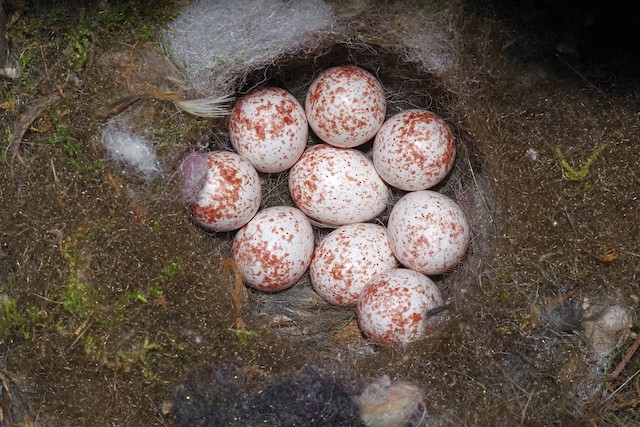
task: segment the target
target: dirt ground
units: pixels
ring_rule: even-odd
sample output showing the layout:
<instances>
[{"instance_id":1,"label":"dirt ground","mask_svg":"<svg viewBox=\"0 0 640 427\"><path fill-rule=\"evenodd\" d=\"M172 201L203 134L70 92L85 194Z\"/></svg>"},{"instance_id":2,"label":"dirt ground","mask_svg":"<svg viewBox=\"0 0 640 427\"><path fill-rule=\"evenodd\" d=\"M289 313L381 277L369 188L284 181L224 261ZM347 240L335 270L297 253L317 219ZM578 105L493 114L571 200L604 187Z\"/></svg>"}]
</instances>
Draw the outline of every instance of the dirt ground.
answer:
<instances>
[{"instance_id":1,"label":"dirt ground","mask_svg":"<svg viewBox=\"0 0 640 427\"><path fill-rule=\"evenodd\" d=\"M639 308L640 300L640 128L639 63L629 44L628 15L602 16L595 10L582 20L569 19L563 9L515 9L506 2L434 2L431 11L401 2L349 2L354 8L338 7L347 29L322 45L248 74L237 89L239 94L258 83L278 85L292 92L301 102L312 77L329 66L350 63L374 71L387 91L389 114L416 107L431 109L445 118L455 132L459 155L453 172L435 189L455 199L467 213L473 230L470 251L456 270L435 278L446 300L440 326L424 339L402 349L372 345L359 332L353 311L328 305L315 295L306 277L292 290L270 296L239 286L227 265L234 233L210 233L194 225L180 197L178 165L187 152L229 148L226 119L203 119L185 113L158 93L176 89L171 77L175 72L156 37L185 5L180 2L89 2L85 5L6 1L9 60L21 69L21 77L0 79L0 293L0 425L54 425L171 426L179 423L175 408L188 408L179 390L196 390L194 411L224 411L234 406L228 400L255 394L280 377L294 377L307 369L342 378L352 396L383 375L421 387L427 416L413 425L639 425L640 393ZM159 173L143 177L109 159L100 141L101 129L115 116L152 142L159 156ZM433 12L451 37L455 63L442 72L430 72L405 40L414 12L423 18ZM261 177L265 191L263 206L291 203L284 174ZM616 19L619 35L593 43L594 34L607 28ZM220 381L207 380L216 371L239 389L226 397Z\"/></svg>"}]
</instances>

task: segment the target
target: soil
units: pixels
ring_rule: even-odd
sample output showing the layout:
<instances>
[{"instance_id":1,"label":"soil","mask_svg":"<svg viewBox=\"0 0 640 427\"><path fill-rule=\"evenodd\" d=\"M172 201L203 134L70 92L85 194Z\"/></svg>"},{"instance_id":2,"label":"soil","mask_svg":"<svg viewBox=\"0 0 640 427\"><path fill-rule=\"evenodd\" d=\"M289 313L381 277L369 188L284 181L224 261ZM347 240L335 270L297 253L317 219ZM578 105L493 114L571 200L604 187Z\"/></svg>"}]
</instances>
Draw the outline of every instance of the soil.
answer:
<instances>
[{"instance_id":1,"label":"soil","mask_svg":"<svg viewBox=\"0 0 640 427\"><path fill-rule=\"evenodd\" d=\"M403 348L383 348L370 343L359 332L353 311L328 305L314 293L306 277L293 289L277 294L263 294L238 285L228 263L233 233L211 233L196 226L180 198L179 161L190 151L229 149L226 119L199 119L154 96L142 96L116 116L152 143L160 159L158 176L140 176L109 158L100 142L101 131L114 115L113 102L138 94L175 90L175 72L155 36L184 5L168 2L95 2L82 8L6 1L10 59L21 66L21 78L0 80L0 317L0 425L177 425L174 406L186 384L208 371L233 372L240 359L247 380L238 396L247 396L277 378L312 367L322 373L340 375L353 395L384 375L420 386L431 425L638 425L640 354L631 349L640 331L638 318L640 263L640 103L636 57L617 50L616 60L586 60L583 46L568 52L558 49L558 38L567 27L542 26L544 32L495 3L449 3L448 26L455 43L456 64L441 73L430 73L403 45L398 22L414 13L414 5L379 2L349 15L349 32L313 51L299 53L246 76L238 94L259 83L287 88L301 101L312 78L328 66L351 63L376 72L390 100L387 115L418 106L439 113L452 126L459 149L455 169L436 189L457 201L468 214L474 237L466 258L454 271L434 278L447 300L440 325L420 341ZM261 176L266 191L262 207L290 203L285 174ZM606 330L610 343L592 333L608 307L619 307L626 317L622 325ZM208 395L212 405L228 408L218 392Z\"/></svg>"}]
</instances>

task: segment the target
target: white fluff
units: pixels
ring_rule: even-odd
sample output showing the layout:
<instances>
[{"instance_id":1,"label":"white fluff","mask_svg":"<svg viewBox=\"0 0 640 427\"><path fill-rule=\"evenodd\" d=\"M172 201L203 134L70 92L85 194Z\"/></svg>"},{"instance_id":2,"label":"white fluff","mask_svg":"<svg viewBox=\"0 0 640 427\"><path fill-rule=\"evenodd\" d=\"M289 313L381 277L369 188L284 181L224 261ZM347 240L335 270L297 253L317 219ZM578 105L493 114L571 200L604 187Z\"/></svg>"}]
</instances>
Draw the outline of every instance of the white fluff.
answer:
<instances>
[{"instance_id":1,"label":"white fluff","mask_svg":"<svg viewBox=\"0 0 640 427\"><path fill-rule=\"evenodd\" d=\"M166 35L169 43L169 48L175 60L185 67L189 84L201 93L209 93L227 89L237 75L237 71L247 68L257 69L272 63L282 55L296 50L320 38L321 34L330 32L337 20L331 6L320 0L230 0L204 1L200 0L192 3L181 11L180 15L173 21Z\"/></svg>"},{"instance_id":2,"label":"white fluff","mask_svg":"<svg viewBox=\"0 0 640 427\"><path fill-rule=\"evenodd\" d=\"M117 129L111 124L104 128L101 135L101 141L107 152L110 159L114 162L136 174L140 178L150 182L160 171L160 168L156 153L152 145L144 138L134 133L123 130Z\"/></svg>"}]
</instances>

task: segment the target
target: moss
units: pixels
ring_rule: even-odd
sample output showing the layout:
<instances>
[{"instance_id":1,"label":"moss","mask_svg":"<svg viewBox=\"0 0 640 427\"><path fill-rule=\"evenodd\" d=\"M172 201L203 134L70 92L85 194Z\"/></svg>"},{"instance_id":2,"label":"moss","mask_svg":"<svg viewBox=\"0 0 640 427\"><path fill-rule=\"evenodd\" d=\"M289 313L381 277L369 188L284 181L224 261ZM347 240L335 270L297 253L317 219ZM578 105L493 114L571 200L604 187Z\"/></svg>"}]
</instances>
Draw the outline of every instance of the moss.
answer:
<instances>
[{"instance_id":1,"label":"moss","mask_svg":"<svg viewBox=\"0 0 640 427\"><path fill-rule=\"evenodd\" d=\"M16 300L5 297L3 301L0 302L0 340L4 340L8 338L15 327L24 323L25 320L23 316L18 312L16 302Z\"/></svg>"},{"instance_id":2,"label":"moss","mask_svg":"<svg viewBox=\"0 0 640 427\"><path fill-rule=\"evenodd\" d=\"M101 297L95 292L75 274L72 273L66 283L62 292L54 300L62 305L65 311L70 314L81 319L86 319L91 315L94 310L100 303Z\"/></svg>"},{"instance_id":3,"label":"moss","mask_svg":"<svg viewBox=\"0 0 640 427\"><path fill-rule=\"evenodd\" d=\"M89 57L91 46L92 30L91 25L86 22L81 22L68 36L67 48L64 53L67 57L68 66L77 73L81 72Z\"/></svg>"},{"instance_id":4,"label":"moss","mask_svg":"<svg viewBox=\"0 0 640 427\"><path fill-rule=\"evenodd\" d=\"M104 165L102 161L98 160L94 161L88 160L84 145L74 135L74 131L61 120L60 115L57 111L50 109L49 114L55 130L48 140L51 145L60 148L64 157L71 166L73 170L79 173L85 180L96 182L100 179L104 171Z\"/></svg>"},{"instance_id":5,"label":"moss","mask_svg":"<svg viewBox=\"0 0 640 427\"><path fill-rule=\"evenodd\" d=\"M497 327L497 332L501 335L505 336L512 335L520 331L519 326L511 323L506 323Z\"/></svg>"},{"instance_id":6,"label":"moss","mask_svg":"<svg viewBox=\"0 0 640 427\"><path fill-rule=\"evenodd\" d=\"M245 346L249 346L256 342L259 337L259 333L256 331L241 329L233 329L232 331L236 338L239 343Z\"/></svg>"},{"instance_id":7,"label":"moss","mask_svg":"<svg viewBox=\"0 0 640 427\"><path fill-rule=\"evenodd\" d=\"M496 277L498 293L499 293L500 301L504 304L509 303L512 298L511 294L508 289L508 285L514 281L514 277L512 273L501 272Z\"/></svg>"},{"instance_id":8,"label":"moss","mask_svg":"<svg viewBox=\"0 0 640 427\"><path fill-rule=\"evenodd\" d=\"M161 285L173 279L181 273L182 273L183 269L182 263L179 261L172 261L168 263L163 269L161 275L153 281L158 285Z\"/></svg>"},{"instance_id":9,"label":"moss","mask_svg":"<svg viewBox=\"0 0 640 427\"><path fill-rule=\"evenodd\" d=\"M47 312L37 307L33 306L27 307L22 313L15 299L9 298L5 296L0 300L0 341L4 341L13 335L25 340L34 340L38 335L39 330L46 326L46 322Z\"/></svg>"}]
</instances>

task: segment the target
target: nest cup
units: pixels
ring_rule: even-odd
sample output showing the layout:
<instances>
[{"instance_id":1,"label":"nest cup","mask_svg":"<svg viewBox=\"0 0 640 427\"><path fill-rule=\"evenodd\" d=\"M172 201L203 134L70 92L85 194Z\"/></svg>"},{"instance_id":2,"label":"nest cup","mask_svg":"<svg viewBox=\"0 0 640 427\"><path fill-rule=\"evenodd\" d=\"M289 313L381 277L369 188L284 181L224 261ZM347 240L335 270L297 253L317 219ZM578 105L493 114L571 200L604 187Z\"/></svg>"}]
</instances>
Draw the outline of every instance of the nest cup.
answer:
<instances>
[{"instance_id":1,"label":"nest cup","mask_svg":"<svg viewBox=\"0 0 640 427\"><path fill-rule=\"evenodd\" d=\"M261 86L275 86L286 90L303 104L310 83L325 70L338 65L354 65L374 73L384 88L388 104L386 118L408 109L421 108L434 112L444 118L451 128L457 145L457 159L450 173L432 189L444 194L460 204L467 216L472 230L481 222L480 231L493 228L488 220L486 200L479 194L485 190L479 188L482 171L479 158L476 154L468 136L460 129L457 114L447 108L454 95L444 91L438 77L425 71L417 64L404 61L396 54L379 47L373 49L358 45L328 42L313 51L284 58L268 68L255 70L245 75L243 87L238 91L241 95ZM339 353L342 344L331 339L332 332L347 320L356 316L352 310L333 307L321 299L311 288L309 277L306 273L295 288L275 295L262 293L249 290L249 295L254 304L253 314L263 323L285 325L276 331L281 335L304 336L305 346ZM269 207L293 204L287 183L289 170L275 174L261 174L263 197L260 209ZM458 268L446 274L433 277L446 300L454 298L460 290L454 283L467 283L468 270ZM386 209L371 222L386 225L392 207L406 192L392 187L389 201ZM350 343L366 353L372 344L359 337ZM487 239L474 237L467 256L473 257L474 246L486 244ZM331 230L314 227L316 243L320 242ZM355 148L370 157L373 139ZM323 144L322 140L309 129L308 146Z\"/></svg>"}]
</instances>

